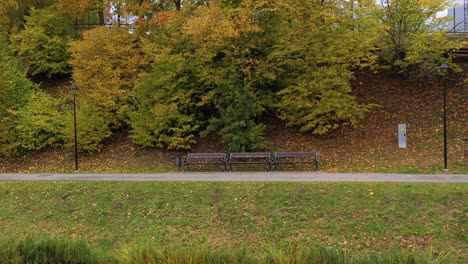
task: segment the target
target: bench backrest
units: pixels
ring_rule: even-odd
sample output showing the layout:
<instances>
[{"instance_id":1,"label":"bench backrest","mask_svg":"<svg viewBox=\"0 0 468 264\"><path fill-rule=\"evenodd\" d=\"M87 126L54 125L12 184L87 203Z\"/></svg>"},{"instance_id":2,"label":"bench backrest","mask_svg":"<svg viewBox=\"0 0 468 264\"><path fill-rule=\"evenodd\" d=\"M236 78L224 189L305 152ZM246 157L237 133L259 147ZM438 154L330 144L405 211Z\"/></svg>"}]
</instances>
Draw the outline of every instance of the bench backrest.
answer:
<instances>
[{"instance_id":1,"label":"bench backrest","mask_svg":"<svg viewBox=\"0 0 468 264\"><path fill-rule=\"evenodd\" d=\"M317 158L317 152L313 151L315 152L275 152L274 156L276 157L274 158L287 158L312 157Z\"/></svg>"},{"instance_id":2,"label":"bench backrest","mask_svg":"<svg viewBox=\"0 0 468 264\"><path fill-rule=\"evenodd\" d=\"M230 153L230 159L239 158L261 158L270 159L271 157L271 153L269 152L233 152L235 153Z\"/></svg>"},{"instance_id":3,"label":"bench backrest","mask_svg":"<svg viewBox=\"0 0 468 264\"><path fill-rule=\"evenodd\" d=\"M225 159L227 158L227 154L225 153L188 153L187 155L187 159Z\"/></svg>"}]
</instances>

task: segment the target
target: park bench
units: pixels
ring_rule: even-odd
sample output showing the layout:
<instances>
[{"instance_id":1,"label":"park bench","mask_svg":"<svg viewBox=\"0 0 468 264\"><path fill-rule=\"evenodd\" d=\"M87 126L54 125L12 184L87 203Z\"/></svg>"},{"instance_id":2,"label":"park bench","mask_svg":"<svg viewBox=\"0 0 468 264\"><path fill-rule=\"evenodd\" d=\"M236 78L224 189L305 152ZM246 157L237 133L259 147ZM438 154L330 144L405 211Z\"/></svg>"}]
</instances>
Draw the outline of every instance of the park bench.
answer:
<instances>
[{"instance_id":1,"label":"park bench","mask_svg":"<svg viewBox=\"0 0 468 264\"><path fill-rule=\"evenodd\" d=\"M227 163L227 154L225 153L188 153L184 161L184 170L188 171L190 167L190 165L207 165L211 164L220 165L223 171L226 170Z\"/></svg>"},{"instance_id":2,"label":"park bench","mask_svg":"<svg viewBox=\"0 0 468 264\"><path fill-rule=\"evenodd\" d=\"M228 162L229 170L233 171L232 170L232 165L235 164L261 164L265 165L266 169L270 171L271 165L271 153L269 152L233 152L235 153L230 153Z\"/></svg>"},{"instance_id":3,"label":"park bench","mask_svg":"<svg viewBox=\"0 0 468 264\"><path fill-rule=\"evenodd\" d=\"M301 163L306 164L310 164L312 165L314 170L318 170L318 155L317 151L312 151L314 152L275 152L272 164L272 169L274 170L281 164L286 164L295 165Z\"/></svg>"}]
</instances>

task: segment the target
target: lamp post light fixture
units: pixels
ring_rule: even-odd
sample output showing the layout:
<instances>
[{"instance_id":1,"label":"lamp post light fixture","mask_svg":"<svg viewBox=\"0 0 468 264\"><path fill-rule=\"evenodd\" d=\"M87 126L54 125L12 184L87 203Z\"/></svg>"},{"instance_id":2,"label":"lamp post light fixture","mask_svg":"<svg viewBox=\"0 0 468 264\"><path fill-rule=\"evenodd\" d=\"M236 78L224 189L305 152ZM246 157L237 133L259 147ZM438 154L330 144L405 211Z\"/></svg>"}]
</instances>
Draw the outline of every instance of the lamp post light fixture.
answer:
<instances>
[{"instance_id":1,"label":"lamp post light fixture","mask_svg":"<svg viewBox=\"0 0 468 264\"><path fill-rule=\"evenodd\" d=\"M72 84L70 88L73 94L73 105L74 123L74 146L75 164L75 170L78 171L78 157L77 138L77 130L76 111L76 99L78 88L75 84Z\"/></svg>"},{"instance_id":2,"label":"lamp post light fixture","mask_svg":"<svg viewBox=\"0 0 468 264\"><path fill-rule=\"evenodd\" d=\"M447 73L450 68L451 67L444 63L442 64L441 64L439 68L444 72L443 97L443 128L444 148L444 171L447 171L448 169L447 147L447 77Z\"/></svg>"}]
</instances>

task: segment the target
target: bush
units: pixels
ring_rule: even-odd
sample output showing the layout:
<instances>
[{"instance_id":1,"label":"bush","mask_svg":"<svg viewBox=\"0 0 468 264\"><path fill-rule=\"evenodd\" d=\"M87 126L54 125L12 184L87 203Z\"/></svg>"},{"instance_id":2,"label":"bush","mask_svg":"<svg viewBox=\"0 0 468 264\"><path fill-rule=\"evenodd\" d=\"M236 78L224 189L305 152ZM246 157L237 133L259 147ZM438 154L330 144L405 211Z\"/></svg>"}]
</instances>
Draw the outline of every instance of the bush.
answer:
<instances>
[{"instance_id":1,"label":"bush","mask_svg":"<svg viewBox=\"0 0 468 264\"><path fill-rule=\"evenodd\" d=\"M69 73L70 69L68 62L70 55L68 51L68 44L70 40L77 37L71 26L71 22L58 11L52 8L38 10L32 10L31 15L26 17L26 22L25 29L11 38L16 51L27 67L28 71L31 75L46 74L49 78L55 74Z\"/></svg>"},{"instance_id":2,"label":"bush","mask_svg":"<svg viewBox=\"0 0 468 264\"><path fill-rule=\"evenodd\" d=\"M85 100L83 101L77 102L76 116L77 120L77 131L78 147L79 151L86 152L91 154L100 151L102 147L102 142L112 134L109 125L110 121L106 118L98 111L96 106L90 101ZM74 120L73 111L71 108L65 116L65 136L66 147L74 147Z\"/></svg>"},{"instance_id":3,"label":"bush","mask_svg":"<svg viewBox=\"0 0 468 264\"><path fill-rule=\"evenodd\" d=\"M82 40L72 42L70 45L70 51L73 57L70 62L73 67L73 78L76 84L80 89L80 97L93 101L96 108L110 123L113 128L118 128L127 122L129 109L131 109L131 103L130 92L139 73L146 63L146 59L142 53L138 36L130 33L124 28L111 28L101 27L93 29L84 32Z\"/></svg>"},{"instance_id":4,"label":"bush","mask_svg":"<svg viewBox=\"0 0 468 264\"><path fill-rule=\"evenodd\" d=\"M41 91L35 91L32 95L28 103L22 108L17 111L17 124L15 128L15 133L17 137L15 141L15 147L17 151L28 150L39 150L48 147L55 147L61 145L64 139L64 129L63 114L58 108L60 100L53 97Z\"/></svg>"},{"instance_id":5,"label":"bush","mask_svg":"<svg viewBox=\"0 0 468 264\"><path fill-rule=\"evenodd\" d=\"M264 137L264 131L265 125L257 123L257 119L261 114L261 108L255 103L254 98L240 87L239 88L239 92L227 97L232 98L226 107L219 109L220 117L211 119L207 131L204 133L213 132L217 132L228 145L229 151L234 152L256 151L265 149L266 145Z\"/></svg>"},{"instance_id":6,"label":"bush","mask_svg":"<svg viewBox=\"0 0 468 264\"><path fill-rule=\"evenodd\" d=\"M8 155L13 153L15 149L15 143L17 136L15 130L18 120L18 111L26 105L29 101L33 92L38 86L27 78L26 77L26 73L20 60L14 56L12 51L9 46L2 42L0 42L0 155Z\"/></svg>"},{"instance_id":7,"label":"bush","mask_svg":"<svg viewBox=\"0 0 468 264\"><path fill-rule=\"evenodd\" d=\"M153 69L149 72L141 77L136 84L133 93L133 98L135 102L135 110L130 116L130 123L132 127L131 137L135 143L149 147L155 147L173 149L190 149L195 142L194 133L196 133L199 127L196 118L196 101L195 97L197 84L197 79L194 73L196 71L190 68L191 64L183 55L174 55L167 52L167 49L154 56Z\"/></svg>"}]
</instances>

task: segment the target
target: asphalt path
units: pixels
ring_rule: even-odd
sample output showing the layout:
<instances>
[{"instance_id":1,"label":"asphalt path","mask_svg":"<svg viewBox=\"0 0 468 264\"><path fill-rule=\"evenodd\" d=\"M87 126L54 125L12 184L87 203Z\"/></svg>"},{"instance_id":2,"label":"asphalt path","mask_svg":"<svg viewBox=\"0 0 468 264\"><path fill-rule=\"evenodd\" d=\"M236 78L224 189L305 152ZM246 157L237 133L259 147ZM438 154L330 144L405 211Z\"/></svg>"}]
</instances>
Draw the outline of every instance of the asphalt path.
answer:
<instances>
[{"instance_id":1,"label":"asphalt path","mask_svg":"<svg viewBox=\"0 0 468 264\"><path fill-rule=\"evenodd\" d=\"M196 181L209 182L396 182L419 183L468 183L468 174L402 174L380 173L334 173L312 172L178 172L172 173L144 174L88 174L84 173L62 174L22 174L12 173L0 174L0 181L103 181L149 181L172 182L192 182Z\"/></svg>"}]
</instances>

